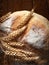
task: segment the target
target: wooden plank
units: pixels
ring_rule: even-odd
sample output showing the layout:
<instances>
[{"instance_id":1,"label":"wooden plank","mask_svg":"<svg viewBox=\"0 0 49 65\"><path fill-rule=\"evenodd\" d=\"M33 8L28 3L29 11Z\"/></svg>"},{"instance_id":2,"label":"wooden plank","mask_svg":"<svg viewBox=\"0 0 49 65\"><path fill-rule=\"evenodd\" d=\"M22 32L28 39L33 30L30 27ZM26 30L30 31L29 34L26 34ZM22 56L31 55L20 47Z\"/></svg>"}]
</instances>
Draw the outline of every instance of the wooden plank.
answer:
<instances>
[{"instance_id":1,"label":"wooden plank","mask_svg":"<svg viewBox=\"0 0 49 65\"><path fill-rule=\"evenodd\" d=\"M37 0L0 0L0 16L5 15L6 13L10 12L10 11L13 12L13 11L18 11L18 10L31 10L32 8L35 8L35 12L36 12L46 17L49 19L49 0L38 0L38 1ZM48 2L48 4L46 3L46 1ZM36 7L36 8L35 8Z\"/></svg>"},{"instance_id":2,"label":"wooden plank","mask_svg":"<svg viewBox=\"0 0 49 65\"><path fill-rule=\"evenodd\" d=\"M1 17L3 13L3 15L7 13L7 0L3 1L5 0L2 0L0 3L0 9L1 7L0 11L1 15L0 15Z\"/></svg>"},{"instance_id":3,"label":"wooden plank","mask_svg":"<svg viewBox=\"0 0 49 65\"><path fill-rule=\"evenodd\" d=\"M44 16L49 19L49 8L48 10L46 0L40 0L36 1L38 0L33 0L34 4L33 2L33 6L36 7L35 10L35 12L36 12ZM49 0L47 0L47 1L48 1ZM49 7L49 6L48 5L48 7Z\"/></svg>"},{"instance_id":4,"label":"wooden plank","mask_svg":"<svg viewBox=\"0 0 49 65\"><path fill-rule=\"evenodd\" d=\"M31 10L32 8L32 0L20 0L22 1L18 0L0 0L1 1L0 4L0 13L1 11L0 16L3 15L5 15L7 13L11 11L11 12L19 10L24 10L22 9Z\"/></svg>"},{"instance_id":5,"label":"wooden plank","mask_svg":"<svg viewBox=\"0 0 49 65\"><path fill-rule=\"evenodd\" d=\"M34 2L31 0L22 0L22 9L29 10L31 10L33 6L32 3Z\"/></svg>"}]
</instances>

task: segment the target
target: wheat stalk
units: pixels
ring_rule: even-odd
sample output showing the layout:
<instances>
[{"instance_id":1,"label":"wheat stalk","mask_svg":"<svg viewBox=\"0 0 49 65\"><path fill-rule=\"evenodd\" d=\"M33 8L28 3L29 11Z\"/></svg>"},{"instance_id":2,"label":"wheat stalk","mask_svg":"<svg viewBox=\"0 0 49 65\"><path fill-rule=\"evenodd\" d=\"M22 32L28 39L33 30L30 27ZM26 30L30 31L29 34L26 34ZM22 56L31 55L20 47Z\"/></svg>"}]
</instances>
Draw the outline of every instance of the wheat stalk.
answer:
<instances>
[{"instance_id":1,"label":"wheat stalk","mask_svg":"<svg viewBox=\"0 0 49 65\"><path fill-rule=\"evenodd\" d=\"M8 16L12 13L10 12L4 15L0 18L0 23L2 23L10 17Z\"/></svg>"},{"instance_id":2,"label":"wheat stalk","mask_svg":"<svg viewBox=\"0 0 49 65\"><path fill-rule=\"evenodd\" d=\"M14 29L18 29L22 27L28 23L30 18L31 18L34 11L34 9L33 9L27 14L26 14L23 16L22 17L19 21L19 18L17 22L18 22L20 23L16 25ZM13 25L12 28L13 30ZM16 18L16 20L17 20L17 19ZM14 19L14 21L15 21L15 20Z\"/></svg>"},{"instance_id":3,"label":"wheat stalk","mask_svg":"<svg viewBox=\"0 0 49 65\"><path fill-rule=\"evenodd\" d=\"M1 38L1 40L8 41L9 41L13 39L17 38L25 31L26 27L26 26L23 27L10 33L6 36Z\"/></svg>"}]
</instances>

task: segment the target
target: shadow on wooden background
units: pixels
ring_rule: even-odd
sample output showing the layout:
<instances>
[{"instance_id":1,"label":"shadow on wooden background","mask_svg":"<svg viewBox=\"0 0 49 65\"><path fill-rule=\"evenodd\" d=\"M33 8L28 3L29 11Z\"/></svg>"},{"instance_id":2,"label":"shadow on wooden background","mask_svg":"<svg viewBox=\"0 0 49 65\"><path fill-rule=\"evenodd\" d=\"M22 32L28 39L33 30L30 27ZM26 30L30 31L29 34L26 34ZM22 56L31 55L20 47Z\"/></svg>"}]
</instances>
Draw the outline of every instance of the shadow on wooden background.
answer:
<instances>
[{"instance_id":1,"label":"shadow on wooden background","mask_svg":"<svg viewBox=\"0 0 49 65\"><path fill-rule=\"evenodd\" d=\"M20 10L30 10L35 7L37 8L35 8L35 12L36 12L48 18L49 20L49 0L0 0L0 17L5 14L9 12L10 10L12 12Z\"/></svg>"}]
</instances>

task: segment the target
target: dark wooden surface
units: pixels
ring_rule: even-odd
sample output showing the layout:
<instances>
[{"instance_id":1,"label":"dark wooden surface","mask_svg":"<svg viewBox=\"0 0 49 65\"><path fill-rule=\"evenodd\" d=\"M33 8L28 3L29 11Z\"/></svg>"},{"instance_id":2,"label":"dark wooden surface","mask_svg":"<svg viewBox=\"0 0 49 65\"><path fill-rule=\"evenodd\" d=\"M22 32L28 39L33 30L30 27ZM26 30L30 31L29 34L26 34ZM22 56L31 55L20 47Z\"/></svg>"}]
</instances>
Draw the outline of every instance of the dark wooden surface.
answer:
<instances>
[{"instance_id":1,"label":"dark wooden surface","mask_svg":"<svg viewBox=\"0 0 49 65\"><path fill-rule=\"evenodd\" d=\"M35 12L36 12L44 16L49 19L49 0L34 0L33 4L35 8Z\"/></svg>"},{"instance_id":2,"label":"dark wooden surface","mask_svg":"<svg viewBox=\"0 0 49 65\"><path fill-rule=\"evenodd\" d=\"M24 9L27 10L32 10L30 9L35 8L35 12L36 12L48 18L49 20L49 0L0 0L0 17L5 14L9 12L9 11L14 12L12 11L24 10Z\"/></svg>"},{"instance_id":3,"label":"dark wooden surface","mask_svg":"<svg viewBox=\"0 0 49 65\"><path fill-rule=\"evenodd\" d=\"M0 0L0 16L4 15L5 14L10 11L12 12L14 11L21 10L25 10L23 9L27 10L31 10L32 8L32 4L33 6L32 2L34 1L30 0Z\"/></svg>"}]
</instances>

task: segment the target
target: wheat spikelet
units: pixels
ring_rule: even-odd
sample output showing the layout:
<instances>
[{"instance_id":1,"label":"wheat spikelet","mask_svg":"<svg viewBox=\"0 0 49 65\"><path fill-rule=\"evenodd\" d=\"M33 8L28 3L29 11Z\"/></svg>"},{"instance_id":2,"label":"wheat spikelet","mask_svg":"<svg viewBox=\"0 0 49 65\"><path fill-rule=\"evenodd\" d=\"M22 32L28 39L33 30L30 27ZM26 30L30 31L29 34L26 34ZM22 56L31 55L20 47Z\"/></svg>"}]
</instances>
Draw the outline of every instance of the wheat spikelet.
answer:
<instances>
[{"instance_id":1,"label":"wheat spikelet","mask_svg":"<svg viewBox=\"0 0 49 65\"><path fill-rule=\"evenodd\" d=\"M6 55L15 56L15 60L18 59L16 60L20 59L24 61L24 60L27 61L34 61L40 58L38 57L40 56L30 56L30 57L25 54L24 54L20 52L16 53L18 52L9 51L5 51L5 53ZM17 59L17 57L18 57L18 58Z\"/></svg>"},{"instance_id":2,"label":"wheat spikelet","mask_svg":"<svg viewBox=\"0 0 49 65\"><path fill-rule=\"evenodd\" d=\"M18 24L16 25L17 24L13 25L12 26L13 29L18 29L22 27L28 23L30 18L31 18L34 11L34 9L32 9L29 13L24 15L25 16L20 17L20 21L18 17L18 21L16 18L16 22L18 22ZM14 21L15 21L15 20L14 19ZM14 26L14 28L13 27Z\"/></svg>"},{"instance_id":3,"label":"wheat spikelet","mask_svg":"<svg viewBox=\"0 0 49 65\"><path fill-rule=\"evenodd\" d=\"M18 59L24 60L27 61L36 60L40 57L36 55L36 54L29 51L26 51L21 49L17 49L12 47L5 42L3 41L1 41L2 45L2 48L7 50L4 50L5 55L13 56L14 57L15 55L15 60Z\"/></svg>"},{"instance_id":4,"label":"wheat spikelet","mask_svg":"<svg viewBox=\"0 0 49 65\"><path fill-rule=\"evenodd\" d=\"M15 39L15 36L17 38L18 37L23 33L26 28L26 26L25 26L20 29L16 30L12 32L8 35L5 37L1 38L1 40L8 41L13 40L11 39Z\"/></svg>"},{"instance_id":5,"label":"wheat spikelet","mask_svg":"<svg viewBox=\"0 0 49 65\"><path fill-rule=\"evenodd\" d=\"M29 51L26 52L25 50L14 48L7 44L7 42L1 41L2 45L3 48L7 50L18 52L21 52L25 54L32 55L32 52L27 52Z\"/></svg>"},{"instance_id":6,"label":"wheat spikelet","mask_svg":"<svg viewBox=\"0 0 49 65\"><path fill-rule=\"evenodd\" d=\"M25 45L23 43L17 42L8 42L7 44L14 47L23 47Z\"/></svg>"},{"instance_id":7,"label":"wheat spikelet","mask_svg":"<svg viewBox=\"0 0 49 65\"><path fill-rule=\"evenodd\" d=\"M36 60L40 57L39 56L32 52L23 50L21 49L17 49L10 46L5 42L2 41L2 43L3 47L2 45L3 49L7 49L5 50L4 51L5 55L13 56L14 58L14 55L16 59L20 59L22 60L22 59L26 61ZM19 58L17 58L17 57L18 57Z\"/></svg>"},{"instance_id":8,"label":"wheat spikelet","mask_svg":"<svg viewBox=\"0 0 49 65\"><path fill-rule=\"evenodd\" d=\"M21 24L18 24L20 25L16 27L19 28L25 25L32 16L32 15L34 11L33 8L30 13L27 14L29 15L24 15L24 19L23 17Z\"/></svg>"},{"instance_id":9,"label":"wheat spikelet","mask_svg":"<svg viewBox=\"0 0 49 65\"><path fill-rule=\"evenodd\" d=\"M3 23L7 18L8 20L8 18L11 13L12 12L10 12L6 14L0 18L0 23Z\"/></svg>"}]
</instances>

